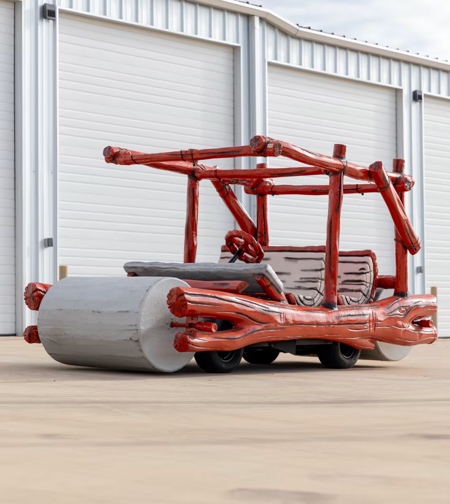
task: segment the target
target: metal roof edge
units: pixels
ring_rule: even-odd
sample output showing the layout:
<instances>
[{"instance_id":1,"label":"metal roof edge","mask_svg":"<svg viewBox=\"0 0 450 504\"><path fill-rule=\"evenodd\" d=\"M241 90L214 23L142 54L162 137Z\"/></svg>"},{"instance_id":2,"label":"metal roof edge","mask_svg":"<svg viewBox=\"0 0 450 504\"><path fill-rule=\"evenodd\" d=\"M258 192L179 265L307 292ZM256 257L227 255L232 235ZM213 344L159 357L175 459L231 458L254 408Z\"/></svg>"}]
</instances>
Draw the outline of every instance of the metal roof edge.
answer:
<instances>
[{"instance_id":1,"label":"metal roof edge","mask_svg":"<svg viewBox=\"0 0 450 504\"><path fill-rule=\"evenodd\" d=\"M270 23L284 32L294 37L307 39L325 44L331 44L343 48L355 50L406 62L443 70L450 71L450 63L441 60L429 58L404 51L394 49L352 39L300 27L288 21L271 11L255 5L249 4L234 0L198 0L198 3L232 11L248 15L258 16Z\"/></svg>"}]
</instances>

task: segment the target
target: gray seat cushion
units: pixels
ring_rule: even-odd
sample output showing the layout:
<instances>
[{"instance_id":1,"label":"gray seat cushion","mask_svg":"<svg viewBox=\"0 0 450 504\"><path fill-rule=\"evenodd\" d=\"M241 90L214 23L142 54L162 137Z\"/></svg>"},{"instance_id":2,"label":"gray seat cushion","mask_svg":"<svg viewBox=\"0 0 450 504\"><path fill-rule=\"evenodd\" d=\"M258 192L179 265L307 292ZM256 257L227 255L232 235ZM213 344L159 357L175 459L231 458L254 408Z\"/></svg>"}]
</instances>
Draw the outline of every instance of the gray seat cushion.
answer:
<instances>
[{"instance_id":1,"label":"gray seat cushion","mask_svg":"<svg viewBox=\"0 0 450 504\"><path fill-rule=\"evenodd\" d=\"M125 263L124 268L127 273L133 273L138 276L167 277L171 277L189 280L214 281L227 281L238 280L247 282L249 286L242 294L260 293L262 289L256 281L256 275L263 275L281 294L283 291L283 284L269 264L263 264L209 263L179 263L157 262L140 262L136 261Z\"/></svg>"}]
</instances>

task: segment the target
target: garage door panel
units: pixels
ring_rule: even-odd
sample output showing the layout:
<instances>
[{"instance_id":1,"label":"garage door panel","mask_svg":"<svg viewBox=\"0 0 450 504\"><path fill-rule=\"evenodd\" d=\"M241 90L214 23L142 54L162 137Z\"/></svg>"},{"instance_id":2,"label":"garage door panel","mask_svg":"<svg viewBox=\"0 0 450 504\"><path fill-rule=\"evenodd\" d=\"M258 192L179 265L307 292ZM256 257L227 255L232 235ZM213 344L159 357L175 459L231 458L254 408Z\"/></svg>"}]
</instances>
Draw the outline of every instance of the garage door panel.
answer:
<instances>
[{"instance_id":1,"label":"garage door panel","mask_svg":"<svg viewBox=\"0 0 450 504\"><path fill-rule=\"evenodd\" d=\"M100 84L95 86L86 84L80 84L76 91L72 90L73 94L73 100L78 102L81 110L85 108L89 110L92 106L97 104L98 97L108 97L115 101L110 104L119 109L123 107L136 107L143 113L150 113L154 115L163 114L178 117L180 107L184 108L188 113L192 114L193 118L202 117L202 108L206 105L210 106L209 113L216 113L221 111L221 107L213 97L199 95L192 97L190 93L180 94L169 93L162 89L155 88L150 82L148 86L152 89L152 94L144 89L140 90L128 90L126 96L118 89L112 89ZM160 103L155 100L162 100L165 98L170 99L168 103ZM142 97L142 92L146 92L147 96ZM61 84L61 89L64 90L65 86Z\"/></svg>"},{"instance_id":2,"label":"garage door panel","mask_svg":"<svg viewBox=\"0 0 450 504\"><path fill-rule=\"evenodd\" d=\"M74 139L80 137L86 149L97 147L96 141L101 139L106 142L111 140L111 134L117 136L121 139L129 140L143 148L148 144L148 140L159 140L166 143L170 143L164 130L170 127L172 134L176 136L180 144L198 142L198 138L195 133L196 129L204 127L205 119L189 112L189 130L186 130L186 125L176 123L179 116L168 113L164 115L157 125L147 125L145 120L123 119L119 114L115 115L109 114L103 119L118 123L109 126L110 132L103 132L104 123L89 119L90 117L94 119L95 115L86 110L86 118L81 119L82 111L75 114L68 111L66 116L70 116L61 121L61 126L67 128L67 135ZM229 142L229 135L226 131L232 128L233 124L225 119L220 125L212 124L208 131L216 138ZM86 139L85 131L97 132L96 139ZM148 114L149 118L157 115L154 108ZM76 148L69 139L68 147ZM65 109L60 111L66 113Z\"/></svg>"},{"instance_id":3,"label":"garage door panel","mask_svg":"<svg viewBox=\"0 0 450 504\"><path fill-rule=\"evenodd\" d=\"M143 67L137 79L156 74L164 78L165 74L163 69L166 64L174 64L176 75L182 80L187 73L186 78L194 80L194 75L213 72L229 77L226 66L222 65L223 60L231 60L233 57L231 49L227 55L217 58L217 44L207 44L191 39L184 44L180 44L172 35L158 34L152 45L141 45L142 37L149 35L147 30L135 30L138 34L138 39L126 37L124 43L123 30L132 30L127 27L109 27L109 42L99 37L95 26L88 37L83 29L80 33L68 33L66 25L60 38L61 42L68 44L66 53L73 56L69 64L87 68L93 66L114 72L121 71L126 75L134 75L136 67ZM96 53L86 54L86 58L80 56L80 51L85 50L87 53L94 44ZM151 72L147 65L149 59L153 61L154 65ZM195 52L195 58L192 57Z\"/></svg>"},{"instance_id":4,"label":"garage door panel","mask_svg":"<svg viewBox=\"0 0 450 504\"><path fill-rule=\"evenodd\" d=\"M149 152L230 145L234 143L233 48L115 24L62 15L60 19L60 92L59 261L70 266L72 274L123 274L123 263L130 260L153 260L182 261L183 249L187 180L185 176L155 170L150 168L106 165L101 154L105 145L114 145ZM208 181L200 186L199 260L217 261L226 231L234 227L233 220ZM220 166L233 167L232 160L225 160Z\"/></svg>"},{"instance_id":5,"label":"garage door panel","mask_svg":"<svg viewBox=\"0 0 450 504\"><path fill-rule=\"evenodd\" d=\"M448 168L450 156L450 102L426 96L424 104L425 165L424 169L425 187L425 264L426 286L427 290L434 286L438 288L438 332L440 337L450 337L450 224L449 220L450 210L450 174Z\"/></svg>"},{"instance_id":6,"label":"garage door panel","mask_svg":"<svg viewBox=\"0 0 450 504\"><path fill-rule=\"evenodd\" d=\"M149 52L154 54L153 60L157 62L178 61L181 55L190 55L193 51L199 57L190 62L190 60L183 60L183 65L193 68L201 65L208 57L217 68L221 67L220 62L217 58L216 46L214 43L206 44L202 41L193 39L184 39L184 43L179 44L180 39L161 32L153 32L158 34L158 39L153 41L152 46L142 43L142 36L149 32L149 29L130 28L123 25L110 23L108 29L110 37L101 39L98 36L97 22L91 23L81 20L78 24L74 23L70 26L65 26L61 38L76 44L67 50L75 52L74 47L90 49L94 44L97 51L104 54L106 61L117 61L117 57L121 55L142 58L142 63L147 64ZM127 59L122 64L127 65ZM124 30L128 31L124 37Z\"/></svg>"},{"instance_id":7,"label":"garage door panel","mask_svg":"<svg viewBox=\"0 0 450 504\"><path fill-rule=\"evenodd\" d=\"M330 110L317 110L317 113L324 118L340 116L342 120L342 114L351 114L355 107L364 112L373 112L377 114L384 110L390 113L389 109L384 102L376 102L369 104L365 101L358 101L353 93L351 103L346 100L337 100L330 96L334 91L332 90L323 90L316 88L312 90L306 86L305 88L297 87L295 90L295 96L291 93L284 93L274 97L274 102L279 101L281 104L285 99L289 99L293 106L301 106L303 103L308 105L309 111L311 106L323 104L324 95L327 95L328 100L327 103L330 107ZM381 116L376 119L378 124L388 122L386 117ZM305 93L305 97L298 97L299 92ZM321 77L325 79L330 77ZM364 127L370 127L366 125Z\"/></svg>"},{"instance_id":8,"label":"garage door panel","mask_svg":"<svg viewBox=\"0 0 450 504\"><path fill-rule=\"evenodd\" d=\"M198 75L202 70L206 73L214 72L222 76L223 80L217 84L217 89L211 89L212 96L220 96L220 89L227 91L226 86L232 79L221 67L217 67L208 62L202 62L202 65L208 65L203 68L196 68L180 69L179 79L175 80L169 79L167 73L162 69L155 68L151 70L144 67L140 69L142 74L133 79L134 87L145 86L150 82L160 89L169 91L185 93L194 90L198 81ZM130 57L130 63L121 66L120 70L124 73L118 74L117 70L111 63L102 61L95 59L90 60L81 56L76 51L72 56L71 62L67 62L61 75L62 82L68 76L72 74L84 75L89 82L95 82L97 79L108 87L113 87L113 84L119 82L128 82L127 76L139 65L140 61L135 61ZM180 67L179 62L177 62L177 67ZM232 59L230 57L228 64Z\"/></svg>"},{"instance_id":9,"label":"garage door panel","mask_svg":"<svg viewBox=\"0 0 450 504\"><path fill-rule=\"evenodd\" d=\"M367 166L374 161L381 160L389 170L396 153L396 99L394 90L364 84L273 65L269 67L269 135L313 151L331 155L335 143L347 144L347 158L353 162ZM391 274L395 272L394 255L394 232L390 214L378 194L366 195L345 195L342 212L340 249L345 250L370 248L376 251L382 274ZM328 197L289 196L269 198L271 226L271 243L279 245L324 245L326 237L326 225L328 206ZM303 184L328 184L328 176L280 180L276 183ZM295 161L271 160L271 166L295 166ZM346 183L356 183L351 179L346 179Z\"/></svg>"},{"instance_id":10,"label":"garage door panel","mask_svg":"<svg viewBox=\"0 0 450 504\"><path fill-rule=\"evenodd\" d=\"M82 169L79 174L71 174L66 179L65 184L62 184L62 188L69 188L75 184L79 184L78 191L74 193L69 197L72 199L78 197L78 201L82 201L83 195L87 193L98 194L103 193L112 197L121 195L123 204L127 202L126 188L133 189L133 193L129 198L131 204L136 198L144 201L148 200L148 191L156 188L164 192L161 194L156 194L152 196L153 200L157 200L166 201L165 191L170 191L175 188L184 189L185 185L179 182L184 179L173 174L173 181L167 177L158 178L158 174L153 177L145 177L142 172L134 172L128 171L123 174L118 172L118 167L114 172L106 170L97 174L88 173ZM136 187L135 183L139 183L139 187ZM101 188L96 186L101 184Z\"/></svg>"},{"instance_id":11,"label":"garage door panel","mask_svg":"<svg viewBox=\"0 0 450 504\"><path fill-rule=\"evenodd\" d=\"M308 128L308 132L305 132L303 137L309 136L311 139L315 139L318 134L336 135L336 123L330 115L325 121L317 116L299 118L295 119L299 127ZM379 147L380 142L390 142L391 140L387 133L380 132L375 128L361 127L360 132L359 149L375 149ZM341 124L339 127L339 134L350 136L354 134L354 128L351 124L347 127ZM277 121L273 121L272 126L282 128L284 124L293 118L287 115L286 117L282 117ZM381 123L379 127L389 129L387 124ZM336 116L336 120L339 120L339 116ZM313 124L310 123L313 119Z\"/></svg>"},{"instance_id":12,"label":"garage door panel","mask_svg":"<svg viewBox=\"0 0 450 504\"><path fill-rule=\"evenodd\" d=\"M15 182L14 159L14 3L0 0L0 150L2 154L0 161L0 334L15 334Z\"/></svg>"},{"instance_id":13,"label":"garage door panel","mask_svg":"<svg viewBox=\"0 0 450 504\"><path fill-rule=\"evenodd\" d=\"M14 52L14 45L6 45L8 46L3 45L2 52L0 52L0 63L7 73L6 75L3 75L0 82L8 84L9 80L7 74L14 70L14 57L12 53ZM1 23L0 26L1 29Z\"/></svg>"}]
</instances>

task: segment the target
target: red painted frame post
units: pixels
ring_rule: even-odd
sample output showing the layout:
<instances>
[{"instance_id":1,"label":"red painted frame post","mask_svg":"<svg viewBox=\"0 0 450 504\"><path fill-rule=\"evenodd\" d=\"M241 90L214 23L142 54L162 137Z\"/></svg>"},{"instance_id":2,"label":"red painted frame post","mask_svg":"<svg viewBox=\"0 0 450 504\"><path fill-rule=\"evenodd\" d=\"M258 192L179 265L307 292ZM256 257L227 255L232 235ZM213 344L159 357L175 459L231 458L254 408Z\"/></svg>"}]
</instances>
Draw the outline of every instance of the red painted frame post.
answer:
<instances>
[{"instance_id":1,"label":"red painted frame post","mask_svg":"<svg viewBox=\"0 0 450 504\"><path fill-rule=\"evenodd\" d=\"M187 190L186 213L185 233L184 250L184 263L195 263L198 240L198 222L199 200L199 181L190 175L188 178Z\"/></svg>"},{"instance_id":2,"label":"red painted frame post","mask_svg":"<svg viewBox=\"0 0 450 504\"><path fill-rule=\"evenodd\" d=\"M421 248L420 239L414 230L405 210L400 198L386 172L381 162L378 161L369 166L369 172L387 206L399 236L409 252L413 255L417 253Z\"/></svg>"},{"instance_id":3,"label":"red painted frame post","mask_svg":"<svg viewBox=\"0 0 450 504\"><path fill-rule=\"evenodd\" d=\"M256 197L257 203L257 241L263 246L269 245L269 233L268 210L268 206L267 195L258 194ZM267 169L267 163L261 163L257 165L257 169Z\"/></svg>"},{"instance_id":4,"label":"red painted frame post","mask_svg":"<svg viewBox=\"0 0 450 504\"><path fill-rule=\"evenodd\" d=\"M338 276L339 254L340 220L343 197L344 171L329 174L329 199L327 229L325 265L325 271L324 294L322 306L332 309L337 309L337 296ZM337 144L334 146L333 157L340 159L344 163L346 148L344 145Z\"/></svg>"},{"instance_id":5,"label":"red painted frame post","mask_svg":"<svg viewBox=\"0 0 450 504\"><path fill-rule=\"evenodd\" d=\"M257 229L253 221L236 196L234 192L229 184L220 180L215 179L211 179L212 184L235 219L240 228L254 237L256 237Z\"/></svg>"},{"instance_id":6,"label":"red painted frame post","mask_svg":"<svg viewBox=\"0 0 450 504\"><path fill-rule=\"evenodd\" d=\"M407 249L402 241L399 233L396 228L395 233L395 245L396 267L395 285L394 290L394 295L402 297L408 297L408 262ZM405 161L402 159L393 159L393 172L403 174L405 167ZM405 198L404 192L400 192L396 189L402 205L404 206Z\"/></svg>"}]
</instances>

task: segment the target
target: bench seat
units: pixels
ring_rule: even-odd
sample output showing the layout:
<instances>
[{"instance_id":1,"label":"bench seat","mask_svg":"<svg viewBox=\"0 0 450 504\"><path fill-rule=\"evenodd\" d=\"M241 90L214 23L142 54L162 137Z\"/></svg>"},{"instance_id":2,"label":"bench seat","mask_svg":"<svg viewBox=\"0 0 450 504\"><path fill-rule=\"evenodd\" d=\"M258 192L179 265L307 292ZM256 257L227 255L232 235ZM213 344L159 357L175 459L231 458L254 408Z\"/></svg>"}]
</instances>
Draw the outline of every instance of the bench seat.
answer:
<instances>
[{"instance_id":1,"label":"bench seat","mask_svg":"<svg viewBox=\"0 0 450 504\"><path fill-rule=\"evenodd\" d=\"M297 304L303 306L320 306L323 300L325 273L325 247L281 247L274 246L264 247L265 256L260 264L228 263L232 255L224 245L222 249L219 263L179 263L157 262L129 262L124 265L126 273L141 276L173 277L187 280L210 281L229 281L238 280L245 281L248 285L243 294L260 294L262 290L260 278L263 277L282 297L284 293L292 293ZM340 252L338 274L338 304L345 305L366 304L374 299L378 271L376 257L373 251L367 250Z\"/></svg>"},{"instance_id":2,"label":"bench seat","mask_svg":"<svg viewBox=\"0 0 450 504\"><path fill-rule=\"evenodd\" d=\"M304 306L319 306L323 299L325 274L325 247L295 247L269 246L264 248L264 257L261 264L270 264L283 284L284 293L293 293L298 304ZM340 252L339 258L338 281L338 303L348 305L365 304L373 300L375 294L378 271L376 257L372 250L361 250L360 251ZM232 255L224 245L221 252L220 263L227 263Z\"/></svg>"}]
</instances>

